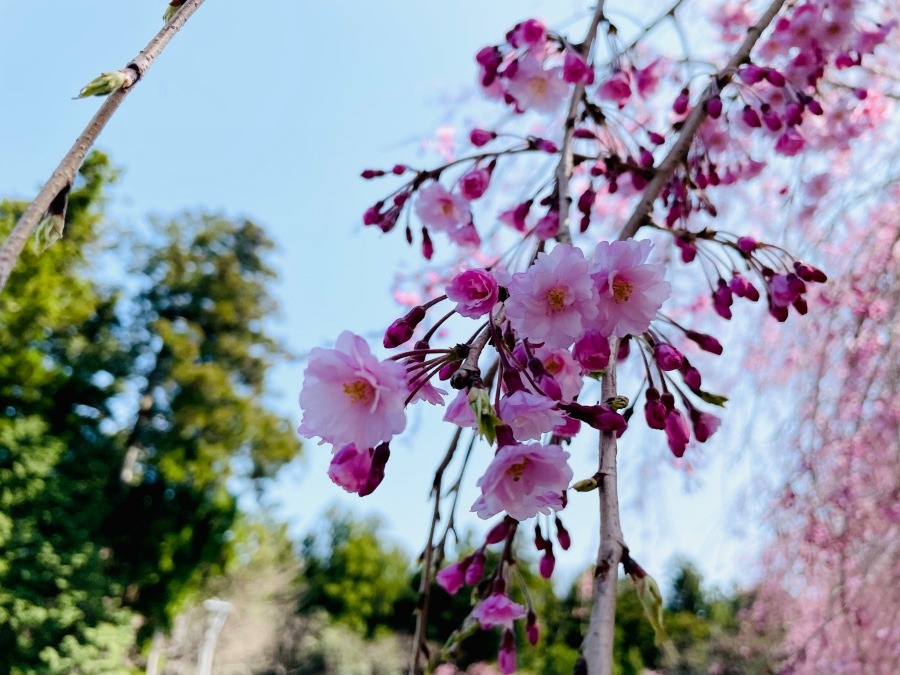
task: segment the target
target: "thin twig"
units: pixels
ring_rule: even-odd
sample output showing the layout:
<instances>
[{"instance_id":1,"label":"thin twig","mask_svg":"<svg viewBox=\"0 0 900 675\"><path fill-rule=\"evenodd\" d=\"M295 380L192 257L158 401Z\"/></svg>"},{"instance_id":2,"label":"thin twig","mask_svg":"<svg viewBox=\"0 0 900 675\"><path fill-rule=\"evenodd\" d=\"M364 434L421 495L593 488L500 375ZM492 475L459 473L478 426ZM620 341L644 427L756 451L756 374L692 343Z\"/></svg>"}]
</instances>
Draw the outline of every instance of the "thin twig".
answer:
<instances>
[{"instance_id":1,"label":"thin twig","mask_svg":"<svg viewBox=\"0 0 900 675\"><path fill-rule=\"evenodd\" d=\"M717 74L705 90L685 120L671 149L657 169L655 175L645 189L640 201L619 236L620 240L631 238L646 221L652 210L655 201L676 169L687 157L694 139L706 117L706 103L721 90L722 86L728 82L738 67L748 59L753 48L763 33L784 5L787 0L774 0L769 6L754 26L748 29L745 39L730 60Z\"/></svg>"},{"instance_id":2,"label":"thin twig","mask_svg":"<svg viewBox=\"0 0 900 675\"><path fill-rule=\"evenodd\" d=\"M30 237L44 216L54 198L73 181L88 152L106 125L134 86L138 82L174 36L205 0L188 0L171 20L157 34L148 44L122 71L127 71L130 80L126 86L111 93L77 139L32 203L25 210L0 251L0 293L4 289L13 269Z\"/></svg>"}]
</instances>

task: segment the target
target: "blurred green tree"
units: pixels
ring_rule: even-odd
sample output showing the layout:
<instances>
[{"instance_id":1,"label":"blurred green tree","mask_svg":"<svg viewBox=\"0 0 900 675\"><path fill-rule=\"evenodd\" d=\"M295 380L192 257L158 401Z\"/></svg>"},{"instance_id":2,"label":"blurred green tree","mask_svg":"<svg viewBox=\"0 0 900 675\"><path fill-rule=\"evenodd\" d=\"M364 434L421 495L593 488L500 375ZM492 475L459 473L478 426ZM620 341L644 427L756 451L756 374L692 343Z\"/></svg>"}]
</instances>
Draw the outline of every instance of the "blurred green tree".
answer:
<instances>
[{"instance_id":1,"label":"blurred green tree","mask_svg":"<svg viewBox=\"0 0 900 675\"><path fill-rule=\"evenodd\" d=\"M106 156L95 152L85 163L70 195L65 238L43 252L25 255L0 302L0 672L126 672L123 659L136 624L146 636L156 627L167 628L179 605L204 577L227 562L236 507L232 489L241 478L259 483L297 455L300 446L289 424L261 405L265 373L282 352L264 330L263 319L276 309L267 288L275 276L263 259L272 245L257 225L207 216L183 217L162 228L158 240L134 249L132 286L122 291L98 280L98 268L127 249L109 250L112 231L103 218L104 188L116 177ZM10 229L25 205L17 202L1 202L0 233Z\"/></svg>"}]
</instances>

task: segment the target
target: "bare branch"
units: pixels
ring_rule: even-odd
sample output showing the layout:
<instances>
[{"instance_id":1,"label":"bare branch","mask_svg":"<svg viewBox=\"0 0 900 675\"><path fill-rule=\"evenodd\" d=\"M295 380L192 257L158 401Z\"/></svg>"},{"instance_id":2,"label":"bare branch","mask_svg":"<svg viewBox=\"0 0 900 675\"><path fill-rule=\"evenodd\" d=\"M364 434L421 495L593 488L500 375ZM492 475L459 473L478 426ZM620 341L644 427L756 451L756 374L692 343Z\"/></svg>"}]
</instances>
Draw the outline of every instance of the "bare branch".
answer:
<instances>
[{"instance_id":1,"label":"bare branch","mask_svg":"<svg viewBox=\"0 0 900 675\"><path fill-rule=\"evenodd\" d=\"M29 238L46 213L52 201L64 188L72 183L89 150L94 144L104 128L133 87L150 67L163 50L204 0L187 0L171 21L166 24L149 43L122 71L128 71L129 78L126 85L110 94L70 149L39 193L20 218L0 251L0 293L4 289L11 273Z\"/></svg>"}]
</instances>

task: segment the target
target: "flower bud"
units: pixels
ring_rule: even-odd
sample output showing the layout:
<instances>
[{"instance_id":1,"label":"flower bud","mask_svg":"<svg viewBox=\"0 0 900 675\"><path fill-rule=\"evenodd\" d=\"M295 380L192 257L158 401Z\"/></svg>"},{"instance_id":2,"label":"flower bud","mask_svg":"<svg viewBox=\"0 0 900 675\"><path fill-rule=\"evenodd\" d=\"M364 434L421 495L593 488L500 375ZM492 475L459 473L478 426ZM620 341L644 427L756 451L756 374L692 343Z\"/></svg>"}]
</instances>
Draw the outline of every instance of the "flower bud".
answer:
<instances>
[{"instance_id":1,"label":"flower bud","mask_svg":"<svg viewBox=\"0 0 900 675\"><path fill-rule=\"evenodd\" d=\"M478 128L476 128L471 130L469 137L472 144L477 147L482 147L492 140L496 138L496 133L494 132Z\"/></svg>"},{"instance_id":2,"label":"flower bud","mask_svg":"<svg viewBox=\"0 0 900 675\"><path fill-rule=\"evenodd\" d=\"M690 438L690 431L686 420L682 412L676 409L670 409L666 415L665 430L670 450L676 458L681 458L684 454L688 442Z\"/></svg>"},{"instance_id":3,"label":"flower bud","mask_svg":"<svg viewBox=\"0 0 900 675\"><path fill-rule=\"evenodd\" d=\"M693 341L703 350L720 356L723 352L723 348L717 339L710 335L705 334L690 330L686 331L686 336Z\"/></svg>"},{"instance_id":4,"label":"flower bud","mask_svg":"<svg viewBox=\"0 0 900 675\"><path fill-rule=\"evenodd\" d=\"M555 517L555 523L557 534L557 540L563 550L568 550L571 545L571 537L568 531L564 526L559 517Z\"/></svg>"},{"instance_id":5,"label":"flower bud","mask_svg":"<svg viewBox=\"0 0 900 675\"><path fill-rule=\"evenodd\" d=\"M469 585L475 585L482 579L486 558L482 550L478 549L473 555L469 566L466 568L464 576L465 583Z\"/></svg>"},{"instance_id":6,"label":"flower bud","mask_svg":"<svg viewBox=\"0 0 900 675\"><path fill-rule=\"evenodd\" d=\"M597 331L588 330L575 343L572 353L574 360L587 372L596 372L603 371L608 365L611 353L607 338Z\"/></svg>"},{"instance_id":7,"label":"flower bud","mask_svg":"<svg viewBox=\"0 0 900 675\"><path fill-rule=\"evenodd\" d=\"M501 522L494 526L488 533L486 537L486 545L490 545L498 543L506 539L509 532L509 524L505 518Z\"/></svg>"},{"instance_id":8,"label":"flower bud","mask_svg":"<svg viewBox=\"0 0 900 675\"><path fill-rule=\"evenodd\" d=\"M383 342L384 347L389 349L397 347L405 343L411 339L418 324L425 318L426 312L422 306L416 306L407 315L393 322L384 335Z\"/></svg>"},{"instance_id":9,"label":"flower bud","mask_svg":"<svg viewBox=\"0 0 900 675\"><path fill-rule=\"evenodd\" d=\"M662 343L656 345L654 351L654 358L658 366L664 371L670 371L678 369L681 365L683 360L683 356L672 344Z\"/></svg>"},{"instance_id":10,"label":"flower bud","mask_svg":"<svg viewBox=\"0 0 900 675\"><path fill-rule=\"evenodd\" d=\"M548 544L545 550L545 554L541 559L539 563L539 571L541 576L546 579L550 579L555 568L555 563L556 561L552 551L552 547Z\"/></svg>"},{"instance_id":11,"label":"flower bud","mask_svg":"<svg viewBox=\"0 0 900 675\"><path fill-rule=\"evenodd\" d=\"M503 675L512 675L516 670L516 651L514 638L514 634L510 628L506 628L503 632L501 640L501 646L498 655L498 665L500 670Z\"/></svg>"},{"instance_id":12,"label":"flower bud","mask_svg":"<svg viewBox=\"0 0 900 675\"><path fill-rule=\"evenodd\" d=\"M533 610L529 610L526 620L526 626L525 630L527 639L533 647L538 641L540 633L540 627L536 615Z\"/></svg>"}]
</instances>

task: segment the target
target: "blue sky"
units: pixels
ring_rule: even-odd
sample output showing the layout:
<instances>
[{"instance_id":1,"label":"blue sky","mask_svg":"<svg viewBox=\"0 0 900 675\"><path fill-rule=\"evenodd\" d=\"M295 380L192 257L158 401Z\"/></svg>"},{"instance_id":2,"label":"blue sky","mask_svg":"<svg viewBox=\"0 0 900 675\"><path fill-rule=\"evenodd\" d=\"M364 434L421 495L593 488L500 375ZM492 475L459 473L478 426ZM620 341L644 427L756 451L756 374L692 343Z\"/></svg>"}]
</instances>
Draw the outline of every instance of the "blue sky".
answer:
<instances>
[{"instance_id":1,"label":"blue sky","mask_svg":"<svg viewBox=\"0 0 900 675\"><path fill-rule=\"evenodd\" d=\"M534 13L552 22L569 21L579 3L526 0L459 1L454 3L267 0L263 2L206 2L128 98L97 144L124 170L108 210L125 229L146 228L146 215L166 216L199 209L250 217L265 226L280 246L274 263L282 274L277 293L284 311L273 327L297 354L331 342L341 330L377 333L399 313L388 292L396 268L414 269L418 259L397 234L389 236L361 228L360 215L385 186L358 180L360 169L422 159L419 140L460 115L457 94L471 90L476 49L500 38L513 23ZM85 0L0 3L0 88L6 101L0 114L0 195L30 199L96 109L98 100L70 100L82 86L100 72L124 66L160 27L165 0ZM688 479L668 469L651 477L627 469L625 530L636 557L654 574L664 573L668 559L679 553L694 559L720 584L744 577L737 569L750 558L746 534L731 529L733 496L748 473L726 457L728 443L713 444L703 474ZM443 452L449 431L427 419L413 419L410 430L395 447L385 484L365 501L345 494L325 477L329 451L308 442L305 459L286 471L272 497L298 534L314 526L325 508L338 503L385 518L389 533L413 554L422 544L428 523L426 499L430 473ZM596 503L593 497L581 497L564 516L576 544L557 563L564 576L587 566L594 558ZM302 362L279 364L273 378L273 405L297 419L296 396L302 377ZM594 461L588 446L574 462L588 476ZM739 410L722 431L740 428ZM462 521L481 528L475 516L462 515ZM474 498L473 491L462 498L463 511Z\"/></svg>"}]
</instances>

